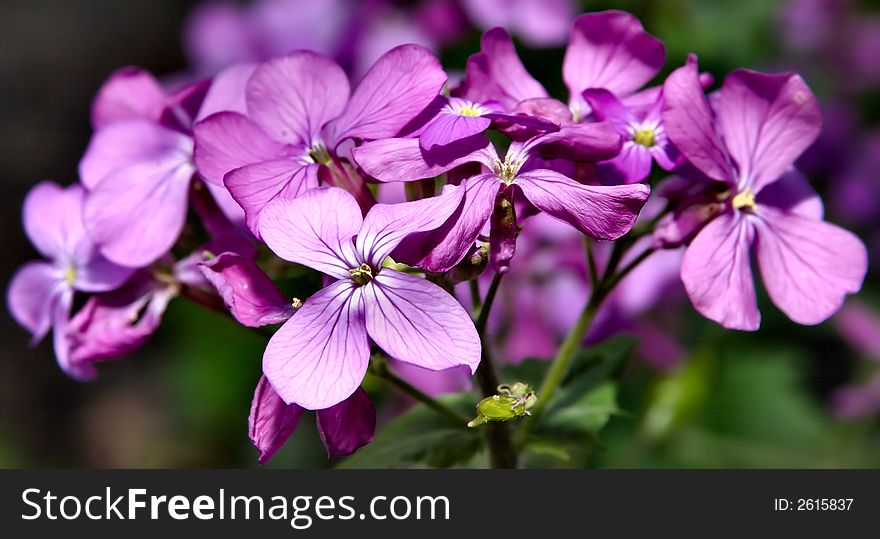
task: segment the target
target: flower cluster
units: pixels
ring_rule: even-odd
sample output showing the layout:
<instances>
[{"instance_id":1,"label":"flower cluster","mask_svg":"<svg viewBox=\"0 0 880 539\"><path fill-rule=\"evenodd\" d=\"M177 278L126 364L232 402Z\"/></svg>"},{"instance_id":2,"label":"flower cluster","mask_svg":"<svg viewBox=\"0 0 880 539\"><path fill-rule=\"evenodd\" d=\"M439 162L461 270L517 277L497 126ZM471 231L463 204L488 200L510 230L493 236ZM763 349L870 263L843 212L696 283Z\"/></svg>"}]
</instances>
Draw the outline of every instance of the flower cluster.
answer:
<instances>
[{"instance_id":1,"label":"flower cluster","mask_svg":"<svg viewBox=\"0 0 880 539\"><path fill-rule=\"evenodd\" d=\"M24 225L31 242L47 260L24 265L8 287L10 313L39 340L52 330L58 363L72 378L93 379L97 362L119 357L138 347L156 330L169 300L180 297L226 312L246 327L278 326L266 347L250 417L250 436L265 463L295 429L304 410L317 410L317 427L330 456L349 455L373 438L377 413L361 385L372 363L402 365L495 378L486 356L491 301L502 274L520 280L541 257L540 241L517 242L524 231L554 222L553 239L584 235L590 247L588 263L570 263L572 242L561 243L542 271L554 280L570 270L591 275L592 296L573 298L592 314L607 297L633 314L639 310L616 285L629 274L628 287L642 291L665 284L671 260L696 311L727 328L754 331L761 324L751 266L752 249L770 300L794 322L813 325L828 318L861 286L867 267L866 249L856 236L823 220L822 202L793 164L820 134L821 116L817 100L799 75L736 70L707 96L713 77L699 73L695 55L658 84L649 86L665 65L664 45L627 12L611 11L581 15L572 24L561 76L569 91L566 102L555 98L527 72L504 28L488 29L458 84L451 84L435 54L410 43L388 50L354 85L334 58L302 49L258 63L237 63L214 76L168 93L150 73L131 67L115 73L101 88L91 108L94 134L79 166L80 183L64 188L47 181L34 188L24 202ZM552 350L556 343L541 333L540 299L507 306L525 313L516 346ZM275 282L293 264L319 273L323 287L304 298L287 298ZM470 280L475 291L491 276L490 293L469 313L456 296L456 284ZM539 417L554 392L552 377L528 406ZM561 324L576 329L572 342L583 341L587 329L575 313ZM664 261L633 281L635 267ZM583 286L562 289L561 295L587 296ZM563 370L572 352L563 348L557 357ZM405 183L406 200L389 193Z\"/></svg>"}]
</instances>

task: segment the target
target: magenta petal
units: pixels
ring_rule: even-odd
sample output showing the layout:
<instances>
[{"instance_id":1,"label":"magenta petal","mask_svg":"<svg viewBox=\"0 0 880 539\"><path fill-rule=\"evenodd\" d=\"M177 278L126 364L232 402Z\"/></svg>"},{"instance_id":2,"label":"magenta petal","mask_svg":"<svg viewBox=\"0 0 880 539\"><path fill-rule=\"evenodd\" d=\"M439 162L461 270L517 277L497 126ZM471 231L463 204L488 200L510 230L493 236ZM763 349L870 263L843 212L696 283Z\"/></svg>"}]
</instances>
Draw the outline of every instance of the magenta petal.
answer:
<instances>
[{"instance_id":1,"label":"magenta petal","mask_svg":"<svg viewBox=\"0 0 880 539\"><path fill-rule=\"evenodd\" d=\"M89 193L85 203L84 220L90 235L99 247L102 254L115 263L130 267L143 267L157 260L171 249L183 228L186 216L189 187L194 170L190 162L179 155L170 154L156 157L153 161L142 161L114 171Z\"/></svg>"},{"instance_id":2,"label":"magenta petal","mask_svg":"<svg viewBox=\"0 0 880 539\"><path fill-rule=\"evenodd\" d=\"M85 192L82 187L76 184L66 188L49 181L42 181L28 192L23 205L23 221L25 232L33 244L41 254L50 259L69 258L85 244L92 244L86 234L82 221L82 209Z\"/></svg>"},{"instance_id":3,"label":"magenta petal","mask_svg":"<svg viewBox=\"0 0 880 539\"><path fill-rule=\"evenodd\" d=\"M483 174L464 180L464 201L459 210L451 216L443 226L433 231L412 235L402 241L400 246L391 254L396 260L434 272L442 272L447 271L460 262L472 246L489 219L501 184L493 174ZM453 186L445 186L443 196Z\"/></svg>"},{"instance_id":4,"label":"magenta petal","mask_svg":"<svg viewBox=\"0 0 880 539\"><path fill-rule=\"evenodd\" d=\"M620 152L622 144L621 137L614 125L609 122L588 123L565 126L555 132L544 134L525 143L523 152L535 147L543 159L553 159L558 158L583 162L595 162L612 158Z\"/></svg>"},{"instance_id":5,"label":"magenta petal","mask_svg":"<svg viewBox=\"0 0 880 539\"><path fill-rule=\"evenodd\" d=\"M867 268L867 251L861 240L852 233L826 222L784 213L773 208L759 206L758 213L760 219L755 220L757 258L765 285L773 303L792 320L800 324L811 325L824 321L840 308L846 295L860 291Z\"/></svg>"},{"instance_id":6,"label":"magenta petal","mask_svg":"<svg viewBox=\"0 0 880 539\"><path fill-rule=\"evenodd\" d=\"M156 281L148 273L140 273L121 289L92 296L69 322L66 339L70 364L84 365L99 361L117 358L131 352L143 344L157 329L167 306L176 293L173 287L166 286Z\"/></svg>"},{"instance_id":7,"label":"magenta petal","mask_svg":"<svg viewBox=\"0 0 880 539\"><path fill-rule=\"evenodd\" d=\"M66 337L68 332L70 313L73 302L73 292L70 288L61 292L55 299L52 306L53 346L58 364L67 375L77 380L84 381L92 380L98 375L92 363L75 363L71 361Z\"/></svg>"},{"instance_id":8,"label":"magenta petal","mask_svg":"<svg viewBox=\"0 0 880 539\"><path fill-rule=\"evenodd\" d=\"M493 155L488 138L478 135L452 143L429 152L422 147L418 139L408 138L393 138L373 141L353 149L353 157L359 166L370 176L381 182L410 181L437 176L465 163L480 162L491 166Z\"/></svg>"},{"instance_id":9,"label":"magenta petal","mask_svg":"<svg viewBox=\"0 0 880 539\"><path fill-rule=\"evenodd\" d=\"M285 403L274 389L265 376L261 376L255 391L248 420L248 434L251 441L260 453L258 459L260 464L265 464L284 444L297 428L304 409L298 405Z\"/></svg>"},{"instance_id":10,"label":"magenta petal","mask_svg":"<svg viewBox=\"0 0 880 539\"><path fill-rule=\"evenodd\" d=\"M262 211L260 231L265 242L277 255L286 260L305 265L335 278L350 278L349 269L357 267L360 263L354 256L354 239L362 225L361 211L354 197L342 189L330 187L312 189L294 200L276 199Z\"/></svg>"},{"instance_id":11,"label":"magenta petal","mask_svg":"<svg viewBox=\"0 0 880 539\"><path fill-rule=\"evenodd\" d=\"M258 65L251 63L241 63L232 65L219 73L214 77L198 112L195 118L197 122L207 118L213 114L221 112L235 112L247 115L247 107L245 97L246 84Z\"/></svg>"},{"instance_id":12,"label":"magenta petal","mask_svg":"<svg viewBox=\"0 0 880 539\"><path fill-rule=\"evenodd\" d=\"M563 64L563 78L568 88L572 106L581 102L581 92L589 88L603 88L619 96L625 96L640 88L656 75L664 63L665 53L663 43L646 32L637 18L623 11L610 10L604 12L585 14L577 18L573 25Z\"/></svg>"},{"instance_id":13,"label":"magenta petal","mask_svg":"<svg viewBox=\"0 0 880 539\"><path fill-rule=\"evenodd\" d=\"M725 80L721 92L718 120L727 147L738 168L740 189L748 187L757 194L763 187L781 176L813 142L821 130L821 112L818 102L801 77L793 73L770 75L742 69L733 72Z\"/></svg>"},{"instance_id":14,"label":"magenta petal","mask_svg":"<svg viewBox=\"0 0 880 539\"><path fill-rule=\"evenodd\" d=\"M320 437L327 451L329 458L343 457L351 454L361 447L372 441L375 432L376 422L376 410L368 395L362 388L358 388L348 399L327 409L317 411L317 426Z\"/></svg>"},{"instance_id":15,"label":"magenta petal","mask_svg":"<svg viewBox=\"0 0 880 539\"><path fill-rule=\"evenodd\" d=\"M677 69L666 79L663 90L664 96L664 103L662 115L664 125L669 138L687 159L702 172L713 179L727 182L734 187L734 175L727 157L727 152L716 130L712 111L700 85L695 57L691 54L685 66Z\"/></svg>"},{"instance_id":16,"label":"magenta petal","mask_svg":"<svg viewBox=\"0 0 880 539\"><path fill-rule=\"evenodd\" d=\"M611 167L615 170L611 175L616 177L619 176L620 183L633 183L640 182L646 179L650 173L652 164L652 153L648 148L630 141L624 144L622 151L617 157L602 164L602 167Z\"/></svg>"},{"instance_id":17,"label":"magenta petal","mask_svg":"<svg viewBox=\"0 0 880 539\"><path fill-rule=\"evenodd\" d=\"M590 186L581 184L557 172L546 169L540 169L519 174L514 183L519 186L528 200L538 208L555 218L568 223L592 238L603 240L613 240L627 233L632 227L650 192L650 188L642 184L611 186Z\"/></svg>"},{"instance_id":18,"label":"magenta petal","mask_svg":"<svg viewBox=\"0 0 880 539\"><path fill-rule=\"evenodd\" d=\"M419 136L419 140L422 147L429 151L438 146L445 146L453 142L481 133L487 129L491 123L491 119L484 117L470 117L457 114L441 112L426 126Z\"/></svg>"},{"instance_id":19,"label":"magenta petal","mask_svg":"<svg viewBox=\"0 0 880 539\"><path fill-rule=\"evenodd\" d=\"M352 95L344 111L332 125L333 141L326 141L333 146L349 138L355 138L368 140L393 137L436 98L446 82L447 77L435 55L427 49L419 45L409 44L399 46L384 54L368 71Z\"/></svg>"},{"instance_id":20,"label":"magenta petal","mask_svg":"<svg viewBox=\"0 0 880 539\"><path fill-rule=\"evenodd\" d=\"M268 61L257 68L247 83L246 94L248 115L271 136L277 140L293 144L301 144L309 146L320 137L323 126L342 112L348 100L350 92L348 78L340 66L330 58L310 51L297 51L287 56Z\"/></svg>"},{"instance_id":21,"label":"magenta petal","mask_svg":"<svg viewBox=\"0 0 880 539\"><path fill-rule=\"evenodd\" d=\"M729 329L755 330L761 325L750 264L749 250L754 237L754 228L739 212L728 212L717 217L700 231L685 251L681 269L681 277L694 308L701 314Z\"/></svg>"},{"instance_id":22,"label":"magenta petal","mask_svg":"<svg viewBox=\"0 0 880 539\"><path fill-rule=\"evenodd\" d=\"M281 158L244 166L227 174L224 180L224 184L234 199L244 211L247 225L256 237L260 238L260 216L264 208L273 200L278 198L293 199L309 190L318 186L318 164L307 164L296 158Z\"/></svg>"},{"instance_id":23,"label":"magenta petal","mask_svg":"<svg viewBox=\"0 0 880 539\"><path fill-rule=\"evenodd\" d=\"M518 57L511 38L504 29L496 27L484 33L481 40L481 52L473 55L468 59L463 97L476 102L497 101L507 110L511 110L521 101L531 98L547 97L547 93L543 86L529 74Z\"/></svg>"},{"instance_id":24,"label":"magenta petal","mask_svg":"<svg viewBox=\"0 0 880 539\"><path fill-rule=\"evenodd\" d=\"M636 118L630 109L625 105L613 94L607 90L600 88L586 89L582 95L591 108L594 116L600 121L609 121L619 130L624 129L628 126L636 123Z\"/></svg>"},{"instance_id":25,"label":"magenta petal","mask_svg":"<svg viewBox=\"0 0 880 539\"><path fill-rule=\"evenodd\" d=\"M192 152L192 139L180 132L165 128L155 123L144 120L130 120L112 124L94 133L79 166L80 179L87 189L93 189L105 178L113 172L137 162L149 162L161 160L172 154L177 155L180 161L189 160Z\"/></svg>"},{"instance_id":26,"label":"magenta petal","mask_svg":"<svg viewBox=\"0 0 880 539\"><path fill-rule=\"evenodd\" d=\"M207 280L213 285L231 313L240 324L250 327L257 327L284 322L293 315L293 309L273 282L251 259L232 252L226 252L200 264L202 272Z\"/></svg>"},{"instance_id":27,"label":"magenta petal","mask_svg":"<svg viewBox=\"0 0 880 539\"><path fill-rule=\"evenodd\" d=\"M509 264L515 253L518 228L513 198L514 190L509 188L500 191L496 199L490 219L490 263L496 273L506 273L509 269Z\"/></svg>"},{"instance_id":28,"label":"magenta petal","mask_svg":"<svg viewBox=\"0 0 880 539\"><path fill-rule=\"evenodd\" d=\"M356 240L356 249L365 261L379 267L386 257L409 235L439 229L460 208L465 189L461 186L451 186L439 196L396 204L376 204L367 214Z\"/></svg>"},{"instance_id":29,"label":"magenta petal","mask_svg":"<svg viewBox=\"0 0 880 539\"><path fill-rule=\"evenodd\" d=\"M223 185L224 175L237 168L251 164L278 158L284 155L285 145L272 139L257 125L243 115L235 112L220 112L194 125L194 136L195 142L193 158L200 175L207 181L216 185Z\"/></svg>"},{"instance_id":30,"label":"magenta petal","mask_svg":"<svg viewBox=\"0 0 880 539\"><path fill-rule=\"evenodd\" d=\"M824 215L824 206L822 200L805 177L796 168L790 168L777 180L764 187L756 198L757 203L764 206L771 206L784 212L815 220L822 220Z\"/></svg>"},{"instance_id":31,"label":"magenta petal","mask_svg":"<svg viewBox=\"0 0 880 539\"><path fill-rule=\"evenodd\" d=\"M45 262L32 261L25 264L18 269L11 279L7 292L7 305L10 313L19 324L32 333L33 337L32 342L37 343L47 334L52 322L52 306L64 289L70 287L65 284L61 272L50 264Z\"/></svg>"},{"instance_id":32,"label":"magenta petal","mask_svg":"<svg viewBox=\"0 0 880 539\"><path fill-rule=\"evenodd\" d=\"M119 121L138 119L157 120L163 108L166 94L154 76L145 70L134 67L126 67L115 72L102 86L92 104L91 116L93 129L97 130Z\"/></svg>"},{"instance_id":33,"label":"magenta petal","mask_svg":"<svg viewBox=\"0 0 880 539\"><path fill-rule=\"evenodd\" d=\"M481 344L471 317L453 297L438 286L422 278L385 268L364 289L364 299L367 331L376 344L395 359L433 370L440 370L460 366L467 366L472 374L476 371L481 355Z\"/></svg>"},{"instance_id":34,"label":"magenta petal","mask_svg":"<svg viewBox=\"0 0 880 539\"><path fill-rule=\"evenodd\" d=\"M366 372L369 360L369 350L361 289L356 287L349 278L331 284L306 300L297 313L280 328L268 343L263 359L263 371L285 402L316 410L327 408L344 400L357 390Z\"/></svg>"}]
</instances>

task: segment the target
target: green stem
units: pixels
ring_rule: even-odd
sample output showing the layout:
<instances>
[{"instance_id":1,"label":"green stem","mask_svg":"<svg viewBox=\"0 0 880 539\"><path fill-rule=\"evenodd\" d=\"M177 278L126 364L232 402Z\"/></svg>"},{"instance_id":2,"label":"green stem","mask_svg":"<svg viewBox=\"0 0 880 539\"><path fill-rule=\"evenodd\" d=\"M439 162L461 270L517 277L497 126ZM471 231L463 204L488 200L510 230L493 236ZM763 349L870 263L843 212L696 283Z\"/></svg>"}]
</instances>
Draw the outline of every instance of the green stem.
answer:
<instances>
[{"instance_id":1,"label":"green stem","mask_svg":"<svg viewBox=\"0 0 880 539\"><path fill-rule=\"evenodd\" d=\"M475 325L478 332L481 336L485 333L486 326L488 321L490 311L497 293L503 274L497 273L493 277L485 298L479 311Z\"/></svg>"},{"instance_id":2,"label":"green stem","mask_svg":"<svg viewBox=\"0 0 880 539\"><path fill-rule=\"evenodd\" d=\"M598 271L598 265L594 254L593 241L590 237L584 236L586 255L587 253L587 267L591 286L591 290L595 290L598 285L599 276Z\"/></svg>"},{"instance_id":3,"label":"green stem","mask_svg":"<svg viewBox=\"0 0 880 539\"><path fill-rule=\"evenodd\" d=\"M480 295L479 286L477 279L472 279L469 283L470 292L472 301L472 314L473 312L476 318L477 317L482 305L482 299Z\"/></svg>"},{"instance_id":4,"label":"green stem","mask_svg":"<svg viewBox=\"0 0 880 539\"><path fill-rule=\"evenodd\" d=\"M463 416L453 410L437 400L424 393L401 378L397 374L392 371L383 357L375 362L371 371L375 374L393 385L403 393L420 402L447 418L452 422L462 426L467 424L469 418Z\"/></svg>"}]
</instances>

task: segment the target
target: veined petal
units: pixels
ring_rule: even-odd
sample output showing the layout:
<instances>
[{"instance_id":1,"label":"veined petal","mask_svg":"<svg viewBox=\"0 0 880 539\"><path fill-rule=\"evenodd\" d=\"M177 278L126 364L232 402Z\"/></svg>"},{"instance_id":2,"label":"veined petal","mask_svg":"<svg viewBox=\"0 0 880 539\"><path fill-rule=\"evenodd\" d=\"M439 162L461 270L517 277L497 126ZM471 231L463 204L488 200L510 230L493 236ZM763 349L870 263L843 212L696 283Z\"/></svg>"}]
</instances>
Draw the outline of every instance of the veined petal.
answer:
<instances>
[{"instance_id":1,"label":"veined petal","mask_svg":"<svg viewBox=\"0 0 880 539\"><path fill-rule=\"evenodd\" d=\"M666 79L663 89L664 101L662 116L664 125L669 138L687 159L702 172L712 179L726 182L735 188L734 175L729 162L726 149L716 131L713 114L700 84L695 56L690 55L685 66L677 69Z\"/></svg>"},{"instance_id":2,"label":"veined petal","mask_svg":"<svg viewBox=\"0 0 880 539\"><path fill-rule=\"evenodd\" d=\"M435 55L420 45L408 44L396 47L383 55L368 71L352 95L344 111L332 125L333 141L329 143L334 146L348 138L355 138L368 140L393 137L436 98L446 82L447 77Z\"/></svg>"},{"instance_id":3,"label":"veined petal","mask_svg":"<svg viewBox=\"0 0 880 539\"><path fill-rule=\"evenodd\" d=\"M329 458L336 458L350 455L358 449L372 441L375 431L376 423L376 411L374 405L365 391L359 387L348 399L327 409L317 411L317 426L320 437L327 451Z\"/></svg>"},{"instance_id":4,"label":"veined petal","mask_svg":"<svg viewBox=\"0 0 880 539\"><path fill-rule=\"evenodd\" d=\"M622 145L622 140L615 126L608 122L596 122L587 124L578 124L565 126L554 132L544 134L529 140L521 148L521 153L525 153L535 149L543 159L553 159L558 158L583 162L595 162L612 158L620 152ZM519 144L515 142L508 153L509 156Z\"/></svg>"},{"instance_id":5,"label":"veined petal","mask_svg":"<svg viewBox=\"0 0 880 539\"><path fill-rule=\"evenodd\" d=\"M348 100L350 91L348 79L341 67L330 58L310 51L296 51L284 57L274 59L260 65L246 84L246 98L248 115L274 139L292 144L301 144L309 146L320 137L323 126L342 113Z\"/></svg>"},{"instance_id":6,"label":"veined petal","mask_svg":"<svg viewBox=\"0 0 880 539\"><path fill-rule=\"evenodd\" d=\"M760 324L760 314L758 310L750 262L749 252L754 236L753 226L738 212L727 212L717 217L702 229L686 249L681 268L682 281L694 307L699 313L729 329L756 330Z\"/></svg>"},{"instance_id":7,"label":"veined petal","mask_svg":"<svg viewBox=\"0 0 880 539\"><path fill-rule=\"evenodd\" d=\"M481 39L481 51L471 56L467 61L466 78L464 85L463 97L476 102L497 101L507 110L511 110L521 101L531 98L548 97L547 93L543 86L529 74L518 57L512 40L504 29L497 27L485 32Z\"/></svg>"},{"instance_id":8,"label":"veined petal","mask_svg":"<svg viewBox=\"0 0 880 539\"><path fill-rule=\"evenodd\" d=\"M464 189L464 199L458 211L452 214L443 226L431 231L411 235L404 239L392 254L393 259L434 272L445 272L460 262L472 246L490 217L497 194L502 185L493 174L482 174L466 179L461 185ZM446 185L443 196L454 187Z\"/></svg>"},{"instance_id":9,"label":"veined petal","mask_svg":"<svg viewBox=\"0 0 880 539\"><path fill-rule=\"evenodd\" d=\"M352 195L339 188L327 187L312 189L296 199L275 199L263 211L261 216L260 231L265 242L279 257L292 262L299 263L336 278L350 278L349 270L360 263L353 257L353 239L358 233L363 222L360 208Z\"/></svg>"},{"instance_id":10,"label":"veined petal","mask_svg":"<svg viewBox=\"0 0 880 539\"><path fill-rule=\"evenodd\" d=\"M822 220L824 215L824 206L822 200L805 177L796 169L792 167L777 180L764 187L755 199L759 205L774 207L784 212L815 220Z\"/></svg>"},{"instance_id":11,"label":"veined petal","mask_svg":"<svg viewBox=\"0 0 880 539\"><path fill-rule=\"evenodd\" d=\"M265 464L283 445L296 429L302 416L303 408L295 404L287 404L276 392L265 376L261 376L255 391L248 419L248 434L251 441L260 453L258 460L260 464Z\"/></svg>"},{"instance_id":12,"label":"veined petal","mask_svg":"<svg viewBox=\"0 0 880 539\"><path fill-rule=\"evenodd\" d=\"M465 163L478 162L491 166L494 155L489 139L481 135L476 135L430 151L424 149L417 138L392 138L373 141L352 149L353 157L357 164L370 176L382 182L410 181L437 176Z\"/></svg>"},{"instance_id":13,"label":"veined petal","mask_svg":"<svg viewBox=\"0 0 880 539\"><path fill-rule=\"evenodd\" d=\"M362 293L349 278L331 284L306 300L297 313L280 328L268 343L263 359L263 372L285 402L316 410L327 408L345 400L359 387L366 372L369 360L369 348L365 323Z\"/></svg>"},{"instance_id":14,"label":"veined petal","mask_svg":"<svg viewBox=\"0 0 880 539\"><path fill-rule=\"evenodd\" d=\"M102 86L92 103L91 114L92 126L96 131L119 121L135 119L158 120L165 101L165 92L154 76L147 71L136 67L126 67L114 72Z\"/></svg>"},{"instance_id":15,"label":"veined petal","mask_svg":"<svg viewBox=\"0 0 880 539\"><path fill-rule=\"evenodd\" d=\"M758 206L758 217L755 221L757 259L766 288L774 304L796 323L807 325L818 324L834 314L843 303L845 296L860 291L867 268L867 251L861 240L852 233L829 223L782 212L774 208Z\"/></svg>"},{"instance_id":16,"label":"veined petal","mask_svg":"<svg viewBox=\"0 0 880 539\"><path fill-rule=\"evenodd\" d=\"M481 355L480 341L470 316L454 298L438 286L424 279L385 268L364 289L364 300L367 332L377 345L395 359L433 370L441 370L462 365L467 366L472 374L476 371Z\"/></svg>"},{"instance_id":17,"label":"veined petal","mask_svg":"<svg viewBox=\"0 0 880 539\"><path fill-rule=\"evenodd\" d=\"M114 123L94 133L79 166L80 179L87 189L93 189L105 178L113 172L136 163L163 160L170 154L177 154L180 161L192 159L193 142L191 138L184 134L161 126L151 121L135 119Z\"/></svg>"},{"instance_id":18,"label":"veined petal","mask_svg":"<svg viewBox=\"0 0 880 539\"><path fill-rule=\"evenodd\" d=\"M293 308L270 278L251 259L232 252L225 252L198 265L203 274L223 299L228 310L238 322L249 327L260 327L265 325L282 323L290 318L294 312Z\"/></svg>"},{"instance_id":19,"label":"veined petal","mask_svg":"<svg viewBox=\"0 0 880 539\"><path fill-rule=\"evenodd\" d=\"M31 261L21 266L12 277L7 292L7 306L12 316L19 324L32 333L32 343L39 342L47 333L52 323L52 306L66 286L63 277L57 269L48 263L40 261Z\"/></svg>"},{"instance_id":20,"label":"veined petal","mask_svg":"<svg viewBox=\"0 0 880 539\"><path fill-rule=\"evenodd\" d=\"M171 154L158 157L151 161L141 161L114 171L89 193L84 207L84 219L87 230L103 255L115 263L129 267L143 267L157 260L170 250L182 230L186 216L189 186L195 169L188 159L182 160L180 155Z\"/></svg>"},{"instance_id":21,"label":"veined petal","mask_svg":"<svg viewBox=\"0 0 880 539\"><path fill-rule=\"evenodd\" d=\"M227 174L224 180L224 184L234 199L244 211L247 225L256 237L260 238L260 217L263 210L271 201L279 198L292 199L297 197L309 190L318 186L318 164L307 164L296 158L282 158L246 165Z\"/></svg>"},{"instance_id":22,"label":"veined petal","mask_svg":"<svg viewBox=\"0 0 880 539\"><path fill-rule=\"evenodd\" d=\"M821 111L817 100L800 76L791 72L773 75L740 69L730 74L725 80L721 92L718 120L727 147L738 168L740 190L748 187L756 194L766 185L780 177L813 142L821 130Z\"/></svg>"},{"instance_id":23,"label":"veined petal","mask_svg":"<svg viewBox=\"0 0 880 539\"><path fill-rule=\"evenodd\" d=\"M412 234L436 230L446 223L449 218L459 210L464 196L465 187L460 186L452 186L439 196L414 201L395 204L376 204L367 214L356 240L356 249L364 261L380 267L382 262L400 243L403 239Z\"/></svg>"},{"instance_id":24,"label":"veined petal","mask_svg":"<svg viewBox=\"0 0 880 539\"><path fill-rule=\"evenodd\" d=\"M624 146L620 154L615 158L601 164L599 171L599 177L607 183L636 183L645 180L650 173L652 164L652 154L650 149L632 142L627 142ZM606 179L605 175L611 177Z\"/></svg>"},{"instance_id":25,"label":"veined petal","mask_svg":"<svg viewBox=\"0 0 880 539\"><path fill-rule=\"evenodd\" d=\"M519 174L514 183L521 188L526 198L539 209L555 218L568 223L592 238L603 240L613 240L627 233L632 227L650 192L650 188L643 184L612 186L590 186L581 184L557 172L547 169L538 169Z\"/></svg>"},{"instance_id":26,"label":"veined petal","mask_svg":"<svg viewBox=\"0 0 880 539\"><path fill-rule=\"evenodd\" d=\"M219 112L194 125L194 144L193 158L200 175L207 181L216 185L223 185L223 176L235 169L246 165L279 158L285 154L285 145L269 137L264 130L245 116L235 112Z\"/></svg>"},{"instance_id":27,"label":"veined petal","mask_svg":"<svg viewBox=\"0 0 880 539\"><path fill-rule=\"evenodd\" d=\"M589 105L594 116L600 121L610 121L618 130L622 134L626 132L626 127L636 122L636 119L630 108L625 105L613 94L607 90L600 88L594 88L583 91L583 97Z\"/></svg>"}]
</instances>

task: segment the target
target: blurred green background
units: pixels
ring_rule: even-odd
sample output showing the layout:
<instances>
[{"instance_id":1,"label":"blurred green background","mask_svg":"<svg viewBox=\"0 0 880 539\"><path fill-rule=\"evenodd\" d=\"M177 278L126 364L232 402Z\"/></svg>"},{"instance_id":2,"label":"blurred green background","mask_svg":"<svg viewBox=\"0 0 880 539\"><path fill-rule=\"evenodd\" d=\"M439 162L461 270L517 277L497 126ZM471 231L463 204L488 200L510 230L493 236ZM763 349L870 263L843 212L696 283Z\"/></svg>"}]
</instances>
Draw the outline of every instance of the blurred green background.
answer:
<instances>
[{"instance_id":1,"label":"blurred green background","mask_svg":"<svg viewBox=\"0 0 880 539\"><path fill-rule=\"evenodd\" d=\"M684 308L674 334L687 350L685 362L664 372L636 359L624 371L619 392L619 409L583 459L569 464L605 467L869 467L880 466L880 395L873 410L844 417L832 406L837 390L870 381L880 366L872 351L843 337L833 321L811 328L796 326L771 307L765 296L761 301L764 322L758 334L727 332ZM49 341L28 348L28 336L3 312L0 316L0 467L256 467L256 455L247 438L247 417L264 341L225 318L176 300L150 343L134 355L101 366L99 381L85 385L67 379L56 366ZM180 37L183 21L196 2L173 0L98 1L33 0L0 6L0 102L4 119L0 128L0 163L3 167L2 247L0 282L6 284L17 265L36 256L20 228L20 205L27 188L43 178L74 181L77 162L89 138L88 109L94 91L111 71L122 65L139 64L163 76L185 69ZM702 67L720 79L733 68L798 69L825 104L843 103L853 113L841 159L855 159L861 142L876 134L880 116L878 82L838 58L853 46L829 15L797 26L790 19L815 2L748 0L619 1L582 3L586 10L619 8L631 11L667 45L667 72L682 64L688 52L698 52ZM309 416L268 467L332 467L326 458ZM519 47L524 63L556 96L563 96L560 73L562 50ZM852 220L844 204L828 205L828 219L854 228L865 238L876 262L879 219ZM472 30L440 55L448 69L462 69L467 55L478 50L479 32ZM880 16L875 2L819 2L863 22ZM818 190L829 194L835 173L824 156L809 170ZM877 270L873 268L859 301L869 307L880 308ZM877 168L868 167L868 185L880 185ZM817 44L804 46L797 38L824 38ZM823 20L833 26L820 35Z\"/></svg>"}]
</instances>

